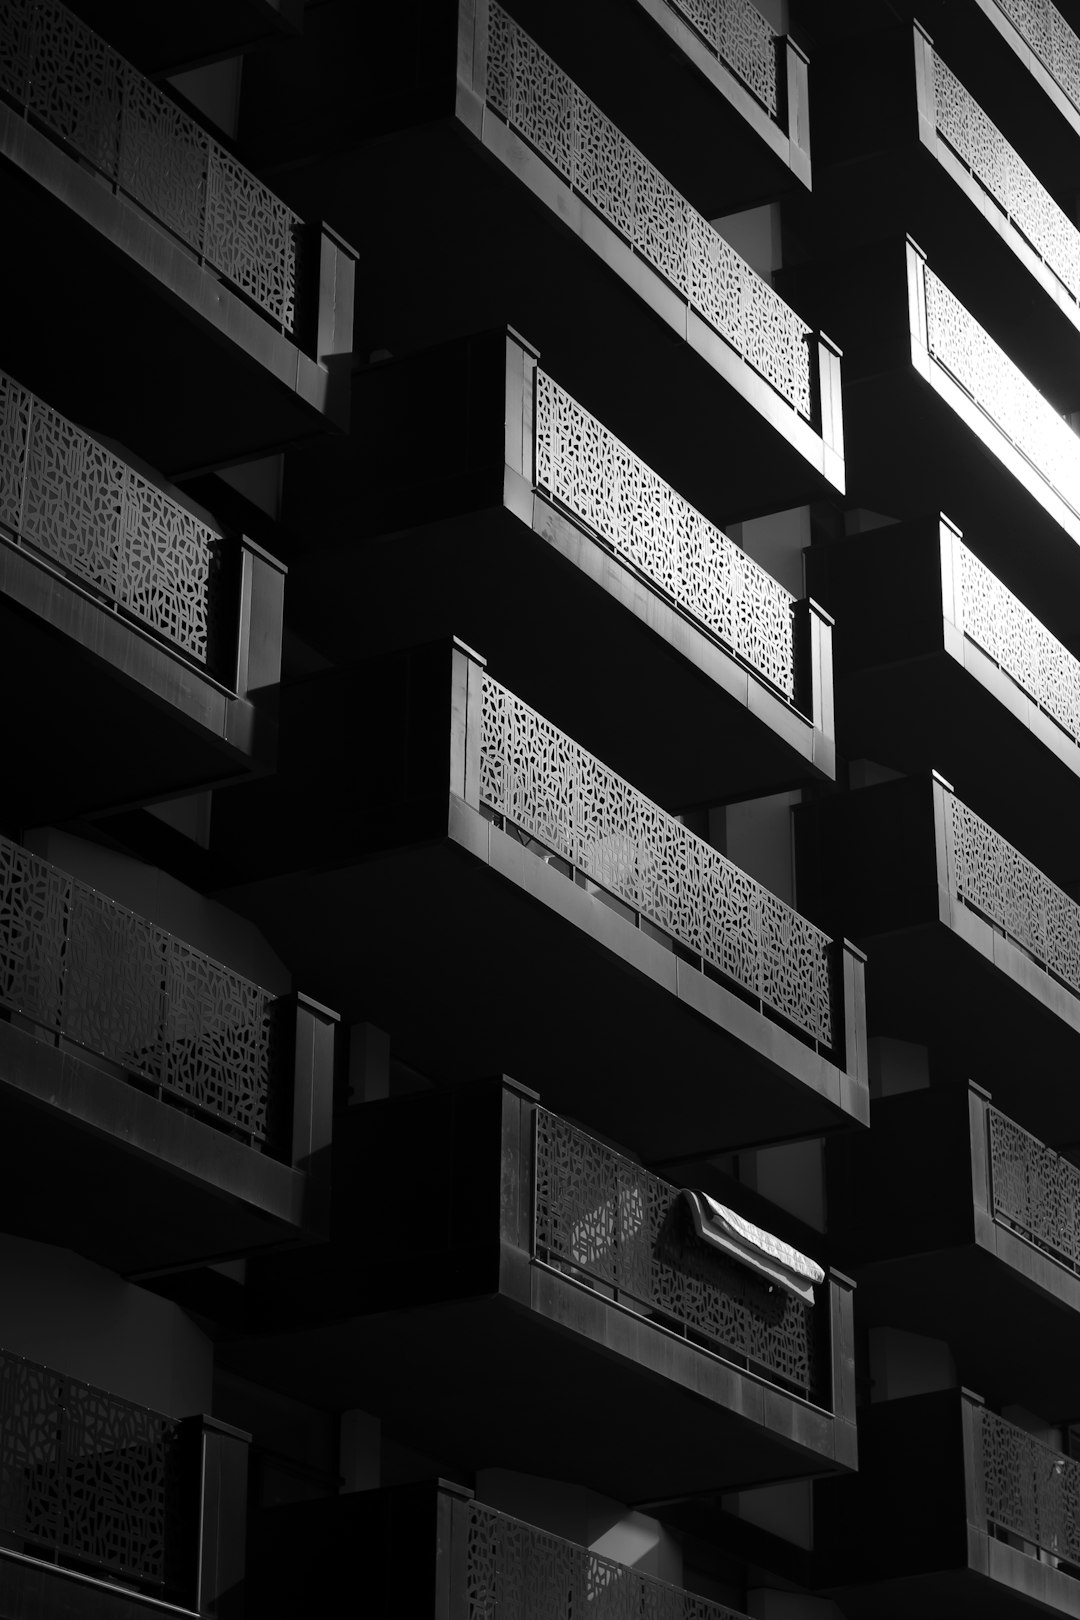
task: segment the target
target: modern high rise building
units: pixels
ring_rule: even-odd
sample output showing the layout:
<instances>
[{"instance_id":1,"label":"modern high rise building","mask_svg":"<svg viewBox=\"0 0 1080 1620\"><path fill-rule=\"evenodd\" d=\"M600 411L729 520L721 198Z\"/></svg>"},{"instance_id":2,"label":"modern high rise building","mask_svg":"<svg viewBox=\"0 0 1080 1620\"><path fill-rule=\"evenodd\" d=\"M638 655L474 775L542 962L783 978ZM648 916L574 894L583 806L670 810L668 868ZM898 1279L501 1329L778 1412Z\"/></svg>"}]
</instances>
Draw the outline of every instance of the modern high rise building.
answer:
<instances>
[{"instance_id":1,"label":"modern high rise building","mask_svg":"<svg viewBox=\"0 0 1080 1620\"><path fill-rule=\"evenodd\" d=\"M410 7L343 0L0 0L0 192L10 226L0 347L0 657L11 715L0 786L0 1617L6 1620L270 1619L355 1613L381 1620L841 1620L1080 1613L1080 876L1080 417L1080 0L423 0Z\"/></svg>"}]
</instances>

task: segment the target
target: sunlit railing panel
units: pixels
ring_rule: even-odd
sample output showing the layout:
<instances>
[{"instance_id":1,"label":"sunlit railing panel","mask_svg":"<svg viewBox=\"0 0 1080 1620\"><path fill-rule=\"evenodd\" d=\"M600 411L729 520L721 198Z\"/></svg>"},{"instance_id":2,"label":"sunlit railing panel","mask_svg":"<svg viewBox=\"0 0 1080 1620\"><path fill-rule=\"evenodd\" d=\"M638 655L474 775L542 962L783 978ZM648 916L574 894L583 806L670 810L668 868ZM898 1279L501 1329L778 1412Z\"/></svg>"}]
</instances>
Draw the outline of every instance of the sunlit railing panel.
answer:
<instances>
[{"instance_id":1,"label":"sunlit railing panel","mask_svg":"<svg viewBox=\"0 0 1080 1620\"><path fill-rule=\"evenodd\" d=\"M698 512L540 369L536 372L535 447L536 483L560 502L780 691L792 702L796 692L793 597L739 547Z\"/></svg>"},{"instance_id":2,"label":"sunlit railing panel","mask_svg":"<svg viewBox=\"0 0 1080 1620\"><path fill-rule=\"evenodd\" d=\"M207 661L212 575L219 563L220 536L118 457L16 382L0 373L0 526L203 664Z\"/></svg>"},{"instance_id":3,"label":"sunlit railing panel","mask_svg":"<svg viewBox=\"0 0 1080 1620\"><path fill-rule=\"evenodd\" d=\"M971 1406L976 1432L977 1500L989 1524L1016 1535L1040 1549L1073 1563L1080 1563L1080 1464L981 1406Z\"/></svg>"},{"instance_id":4,"label":"sunlit railing panel","mask_svg":"<svg viewBox=\"0 0 1080 1620\"><path fill-rule=\"evenodd\" d=\"M742 1620L735 1612L712 1601L663 1582L472 1500L463 1505L466 1530L464 1561L464 1604L462 1613L466 1620L500 1620L527 1616L529 1620L586 1620L586 1616L615 1620Z\"/></svg>"},{"instance_id":5,"label":"sunlit railing panel","mask_svg":"<svg viewBox=\"0 0 1080 1620\"><path fill-rule=\"evenodd\" d=\"M107 1058L134 1076L154 1084L199 1113L260 1143L267 1140L272 1072L270 993L21 847L0 838L0 1005Z\"/></svg>"},{"instance_id":6,"label":"sunlit railing panel","mask_svg":"<svg viewBox=\"0 0 1080 1620\"><path fill-rule=\"evenodd\" d=\"M747 0L668 0L669 4L692 24L713 52L752 92L775 119L779 105L777 36L763 15Z\"/></svg>"},{"instance_id":7,"label":"sunlit railing panel","mask_svg":"<svg viewBox=\"0 0 1080 1620\"><path fill-rule=\"evenodd\" d=\"M692 952L734 984L826 1048L833 1045L831 940L804 918L485 674L483 680L480 801Z\"/></svg>"},{"instance_id":8,"label":"sunlit railing panel","mask_svg":"<svg viewBox=\"0 0 1080 1620\"><path fill-rule=\"evenodd\" d=\"M812 332L768 285L506 13L492 0L489 27L486 95L489 106L526 138L564 179L668 281L726 341L808 421L814 417L809 339Z\"/></svg>"},{"instance_id":9,"label":"sunlit railing panel","mask_svg":"<svg viewBox=\"0 0 1080 1620\"><path fill-rule=\"evenodd\" d=\"M987 1109L991 1168L992 1213L995 1219L1005 1219L1031 1242L1075 1270L1080 1268L1080 1169L992 1107Z\"/></svg>"},{"instance_id":10,"label":"sunlit railing panel","mask_svg":"<svg viewBox=\"0 0 1080 1620\"><path fill-rule=\"evenodd\" d=\"M1080 110L1080 40L1051 0L996 0L999 10L1006 16L1043 64L1071 102Z\"/></svg>"},{"instance_id":11,"label":"sunlit railing panel","mask_svg":"<svg viewBox=\"0 0 1080 1620\"><path fill-rule=\"evenodd\" d=\"M947 371L1074 511L1080 512L1080 439L929 267L924 265L928 349L931 357Z\"/></svg>"},{"instance_id":12,"label":"sunlit railing panel","mask_svg":"<svg viewBox=\"0 0 1080 1620\"><path fill-rule=\"evenodd\" d=\"M184 1530L178 1499L183 1486L178 1422L5 1351L0 1351L0 1530L40 1556L43 1549L64 1561L88 1564L107 1575L157 1588L165 1586L176 1562L177 1538Z\"/></svg>"},{"instance_id":13,"label":"sunlit railing panel","mask_svg":"<svg viewBox=\"0 0 1080 1620\"><path fill-rule=\"evenodd\" d=\"M1073 741L1080 743L1080 661L1040 623L1025 605L996 578L968 548L956 540L959 568L958 626L969 639L989 655L1043 711L1061 727Z\"/></svg>"},{"instance_id":14,"label":"sunlit railing panel","mask_svg":"<svg viewBox=\"0 0 1080 1620\"><path fill-rule=\"evenodd\" d=\"M57 0L0 0L0 94L65 142L230 281L287 333L294 328L299 219L267 188L166 95L142 75Z\"/></svg>"},{"instance_id":15,"label":"sunlit railing panel","mask_svg":"<svg viewBox=\"0 0 1080 1620\"><path fill-rule=\"evenodd\" d=\"M1080 301L1080 232L937 53L933 54L937 130L1076 301Z\"/></svg>"},{"instance_id":16,"label":"sunlit railing panel","mask_svg":"<svg viewBox=\"0 0 1080 1620\"><path fill-rule=\"evenodd\" d=\"M1017 850L952 794L946 794L945 830L950 876L956 897L984 917L1071 990L1080 994L1080 907Z\"/></svg>"},{"instance_id":17,"label":"sunlit railing panel","mask_svg":"<svg viewBox=\"0 0 1080 1620\"><path fill-rule=\"evenodd\" d=\"M538 1258L570 1269L573 1274L613 1289L619 1300L650 1312L714 1349L807 1392L818 1382L813 1327L814 1307L705 1245L693 1234L680 1191L557 1116L537 1108L535 1150L535 1251Z\"/></svg>"}]
</instances>

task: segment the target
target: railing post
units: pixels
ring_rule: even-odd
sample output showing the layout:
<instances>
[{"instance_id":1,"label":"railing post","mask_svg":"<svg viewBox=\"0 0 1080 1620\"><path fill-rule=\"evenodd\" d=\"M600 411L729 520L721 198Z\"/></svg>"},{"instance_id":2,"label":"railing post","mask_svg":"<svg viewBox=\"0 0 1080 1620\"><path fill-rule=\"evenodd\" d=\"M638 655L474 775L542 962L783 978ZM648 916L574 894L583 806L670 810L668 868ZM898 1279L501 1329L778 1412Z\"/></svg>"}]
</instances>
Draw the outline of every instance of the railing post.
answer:
<instances>
[{"instance_id":1,"label":"railing post","mask_svg":"<svg viewBox=\"0 0 1080 1620\"><path fill-rule=\"evenodd\" d=\"M197 1569L194 1607L201 1616L213 1616L217 1620L241 1620L244 1610L244 1593L248 1457L251 1436L208 1415L196 1415L183 1420L181 1428L196 1452L199 1487L197 1534Z\"/></svg>"},{"instance_id":2,"label":"railing post","mask_svg":"<svg viewBox=\"0 0 1080 1620\"><path fill-rule=\"evenodd\" d=\"M500 1236L503 1246L507 1245L518 1254L531 1258L534 1250L534 1150L535 1116L539 1094L504 1074L501 1078L501 1111ZM522 1270L517 1280L527 1288L527 1272Z\"/></svg>"},{"instance_id":3,"label":"railing post","mask_svg":"<svg viewBox=\"0 0 1080 1620\"><path fill-rule=\"evenodd\" d=\"M992 1218L994 1212L992 1178L992 1164L989 1140L989 1117L990 1093L969 1079L968 1086L968 1109L971 1182L974 1207L977 1212L984 1212Z\"/></svg>"},{"instance_id":4,"label":"railing post","mask_svg":"<svg viewBox=\"0 0 1080 1620\"><path fill-rule=\"evenodd\" d=\"M853 1294L856 1285L852 1279L830 1266L826 1279L829 1301L829 1345L831 1380L831 1414L838 1423L850 1426L850 1448L841 1454L845 1437L837 1436L837 1461L852 1467L856 1465L857 1447L855 1434L856 1422L856 1393Z\"/></svg>"},{"instance_id":5,"label":"railing post","mask_svg":"<svg viewBox=\"0 0 1080 1620\"><path fill-rule=\"evenodd\" d=\"M451 648L451 681L450 792L460 797L472 808L479 808L482 702L483 698L482 685L486 660L455 636Z\"/></svg>"},{"instance_id":6,"label":"railing post","mask_svg":"<svg viewBox=\"0 0 1080 1620\"><path fill-rule=\"evenodd\" d=\"M809 188L811 182L810 127L808 85L808 56L788 35L783 40L787 130L789 145L789 164L793 174Z\"/></svg>"},{"instance_id":7,"label":"railing post","mask_svg":"<svg viewBox=\"0 0 1080 1620\"><path fill-rule=\"evenodd\" d=\"M935 770L931 772L931 783L936 864L939 896L939 914L946 923L951 919L952 903L957 894L957 878L951 828L951 818L948 812L948 801L953 795L952 785Z\"/></svg>"},{"instance_id":8,"label":"railing post","mask_svg":"<svg viewBox=\"0 0 1080 1620\"><path fill-rule=\"evenodd\" d=\"M305 1200L305 1225L318 1230L327 1230L330 1210L330 1153L332 1138L335 1028L339 1015L298 991L295 996L295 1026L290 1161L294 1168L304 1170L309 1178L308 1196Z\"/></svg>"},{"instance_id":9,"label":"railing post","mask_svg":"<svg viewBox=\"0 0 1080 1620\"><path fill-rule=\"evenodd\" d=\"M943 513L939 513L939 522L943 617L963 637L964 629L964 606L961 586L959 562L962 531Z\"/></svg>"},{"instance_id":10,"label":"railing post","mask_svg":"<svg viewBox=\"0 0 1080 1620\"><path fill-rule=\"evenodd\" d=\"M966 1513L969 1529L985 1536L987 1523L983 1468L982 1422L985 1405L984 1398L963 1386L960 1390L962 1430L962 1459Z\"/></svg>"},{"instance_id":11,"label":"railing post","mask_svg":"<svg viewBox=\"0 0 1080 1620\"><path fill-rule=\"evenodd\" d=\"M843 938L838 944L842 957L843 1028L843 1070L849 1081L868 1089L869 1081L866 1012L865 973L866 954L849 939Z\"/></svg>"},{"instance_id":12,"label":"railing post","mask_svg":"<svg viewBox=\"0 0 1080 1620\"><path fill-rule=\"evenodd\" d=\"M236 679L237 696L245 697L260 689L277 685L280 679L283 624L283 605L285 566L245 536L242 541L242 557Z\"/></svg>"},{"instance_id":13,"label":"railing post","mask_svg":"<svg viewBox=\"0 0 1080 1620\"><path fill-rule=\"evenodd\" d=\"M909 316L909 329L912 364L926 380L930 380L930 362L925 280L926 264L926 255L914 240L908 235L905 245Z\"/></svg>"},{"instance_id":14,"label":"railing post","mask_svg":"<svg viewBox=\"0 0 1080 1620\"><path fill-rule=\"evenodd\" d=\"M842 491L844 487L844 443L841 368L842 350L823 332L818 332L816 339L820 423L824 454L824 475Z\"/></svg>"},{"instance_id":15,"label":"railing post","mask_svg":"<svg viewBox=\"0 0 1080 1620\"><path fill-rule=\"evenodd\" d=\"M437 1482L436 1505L436 1566L433 1620L465 1620L469 1608L467 1576L468 1533L466 1516L467 1504L474 1499L474 1491L441 1477Z\"/></svg>"},{"instance_id":16,"label":"railing post","mask_svg":"<svg viewBox=\"0 0 1080 1620\"><path fill-rule=\"evenodd\" d=\"M506 339L505 463L531 487L535 482L535 462L534 453L536 374L539 351L512 328L508 328Z\"/></svg>"},{"instance_id":17,"label":"railing post","mask_svg":"<svg viewBox=\"0 0 1080 1620\"><path fill-rule=\"evenodd\" d=\"M920 141L932 150L936 146L937 133L936 86L934 66L935 56L932 39L919 22L914 22L914 52L916 101Z\"/></svg>"},{"instance_id":18,"label":"railing post","mask_svg":"<svg viewBox=\"0 0 1080 1620\"><path fill-rule=\"evenodd\" d=\"M795 673L795 706L811 720L815 730L827 739L835 740L835 726L832 641L834 618L812 598L802 598L791 604L794 620L797 665Z\"/></svg>"}]
</instances>

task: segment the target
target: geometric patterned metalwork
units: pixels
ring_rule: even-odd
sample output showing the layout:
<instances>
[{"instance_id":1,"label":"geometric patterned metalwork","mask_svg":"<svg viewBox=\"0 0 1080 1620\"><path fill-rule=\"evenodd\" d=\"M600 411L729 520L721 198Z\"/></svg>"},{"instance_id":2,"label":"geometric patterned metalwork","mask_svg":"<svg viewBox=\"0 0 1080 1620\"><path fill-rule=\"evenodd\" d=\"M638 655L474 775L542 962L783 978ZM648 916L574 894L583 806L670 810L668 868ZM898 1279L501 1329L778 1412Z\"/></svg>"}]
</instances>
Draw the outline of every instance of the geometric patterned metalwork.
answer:
<instances>
[{"instance_id":1,"label":"geometric patterned metalwork","mask_svg":"<svg viewBox=\"0 0 1080 1620\"><path fill-rule=\"evenodd\" d=\"M1041 624L1024 604L1001 583L970 550L957 541L960 567L959 615L963 634L982 649L1074 741L1080 743L1080 661Z\"/></svg>"},{"instance_id":2,"label":"geometric patterned metalwork","mask_svg":"<svg viewBox=\"0 0 1080 1620\"><path fill-rule=\"evenodd\" d=\"M536 373L535 418L536 483L559 501L786 696L792 702L795 695L793 596L721 531L716 528L539 368Z\"/></svg>"},{"instance_id":3,"label":"geometric patterned metalwork","mask_svg":"<svg viewBox=\"0 0 1080 1620\"><path fill-rule=\"evenodd\" d=\"M834 1044L830 938L485 674L483 678L480 783L481 801L705 961L760 1002L828 1049Z\"/></svg>"},{"instance_id":4,"label":"geometric patterned metalwork","mask_svg":"<svg viewBox=\"0 0 1080 1620\"><path fill-rule=\"evenodd\" d=\"M1076 300L1080 302L1080 232L943 61L934 54L936 128L966 166Z\"/></svg>"},{"instance_id":5,"label":"geometric patterned metalwork","mask_svg":"<svg viewBox=\"0 0 1080 1620\"><path fill-rule=\"evenodd\" d=\"M466 1523L464 1620L743 1620L736 1612L707 1599L668 1584L472 1500L462 1504Z\"/></svg>"},{"instance_id":6,"label":"geometric patterned metalwork","mask_svg":"<svg viewBox=\"0 0 1080 1620\"><path fill-rule=\"evenodd\" d=\"M106 448L7 376L0 374L0 525L202 664L207 658L210 577L217 564L222 537Z\"/></svg>"},{"instance_id":7,"label":"geometric patterned metalwork","mask_svg":"<svg viewBox=\"0 0 1080 1620\"><path fill-rule=\"evenodd\" d=\"M203 1116L260 1143L267 1139L273 1066L270 993L19 846L0 838L0 1004L122 1066L127 1072L160 1087Z\"/></svg>"},{"instance_id":8,"label":"geometric patterned metalwork","mask_svg":"<svg viewBox=\"0 0 1080 1620\"><path fill-rule=\"evenodd\" d=\"M1031 1242L1075 1270L1080 1268L1080 1169L992 1107L988 1111L993 1219L1005 1219Z\"/></svg>"},{"instance_id":9,"label":"geometric patterned metalwork","mask_svg":"<svg viewBox=\"0 0 1080 1620\"><path fill-rule=\"evenodd\" d=\"M956 381L1074 511L1080 512L1080 438L924 263L928 352Z\"/></svg>"},{"instance_id":10,"label":"geometric patterned metalwork","mask_svg":"<svg viewBox=\"0 0 1080 1620\"><path fill-rule=\"evenodd\" d=\"M980 1513L989 1524L1010 1532L1046 1551L1072 1563L1080 1563L1080 1464L981 1406L973 1405L970 1409L975 1422L977 1490Z\"/></svg>"},{"instance_id":11,"label":"geometric patterned metalwork","mask_svg":"<svg viewBox=\"0 0 1080 1620\"><path fill-rule=\"evenodd\" d=\"M998 7L1009 19L1073 104L1080 110L1080 40L1066 22L1060 11L1048 0L996 0Z\"/></svg>"},{"instance_id":12,"label":"geometric patterned metalwork","mask_svg":"<svg viewBox=\"0 0 1080 1620\"><path fill-rule=\"evenodd\" d=\"M537 1108L535 1144L535 1255L582 1278L614 1289L617 1298L726 1354L740 1359L807 1394L818 1385L812 1306L699 1241L692 1230L680 1191L557 1116Z\"/></svg>"},{"instance_id":13,"label":"geometric patterned metalwork","mask_svg":"<svg viewBox=\"0 0 1080 1620\"><path fill-rule=\"evenodd\" d=\"M714 329L809 422L813 417L809 328L696 210L672 187L625 136L500 7L492 0L488 33L487 104L529 141L576 192L685 298Z\"/></svg>"},{"instance_id":14,"label":"geometric patterned metalwork","mask_svg":"<svg viewBox=\"0 0 1080 1620\"><path fill-rule=\"evenodd\" d=\"M778 72L777 37L769 23L748 0L668 0L669 4L692 24L713 52L752 92L775 119L778 114Z\"/></svg>"},{"instance_id":15,"label":"geometric patterned metalwork","mask_svg":"<svg viewBox=\"0 0 1080 1620\"><path fill-rule=\"evenodd\" d=\"M294 330L299 220L285 205L154 84L145 78L57 0L0 0L0 93L66 143L229 280L285 332Z\"/></svg>"},{"instance_id":16,"label":"geometric patterned metalwork","mask_svg":"<svg viewBox=\"0 0 1080 1620\"><path fill-rule=\"evenodd\" d=\"M1080 993L1080 907L1000 835L951 794L945 794L948 810L945 826L948 864L955 896L1024 949L1040 965L1075 993Z\"/></svg>"},{"instance_id":17,"label":"geometric patterned metalwork","mask_svg":"<svg viewBox=\"0 0 1080 1620\"><path fill-rule=\"evenodd\" d=\"M107 1573L158 1586L166 1584L166 1545L171 1552L179 1522L179 1425L172 1420L5 1351L0 1351L0 1530L60 1557L92 1564Z\"/></svg>"}]
</instances>

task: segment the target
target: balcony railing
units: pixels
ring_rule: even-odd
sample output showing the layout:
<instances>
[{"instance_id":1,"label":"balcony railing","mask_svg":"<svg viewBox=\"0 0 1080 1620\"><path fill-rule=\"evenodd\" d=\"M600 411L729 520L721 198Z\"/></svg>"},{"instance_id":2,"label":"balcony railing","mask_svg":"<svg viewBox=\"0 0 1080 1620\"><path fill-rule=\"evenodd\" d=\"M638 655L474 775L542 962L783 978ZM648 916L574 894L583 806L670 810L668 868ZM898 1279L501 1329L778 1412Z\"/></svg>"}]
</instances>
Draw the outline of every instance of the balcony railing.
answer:
<instances>
[{"instance_id":1,"label":"balcony railing","mask_svg":"<svg viewBox=\"0 0 1080 1620\"><path fill-rule=\"evenodd\" d=\"M218 663L224 650L213 647L215 588L222 566L222 537L113 453L13 380L0 373L0 528L59 567L201 665Z\"/></svg>"},{"instance_id":2,"label":"balcony railing","mask_svg":"<svg viewBox=\"0 0 1080 1620\"><path fill-rule=\"evenodd\" d=\"M605 1620L717 1620L743 1620L735 1611L659 1580L470 1499L453 1505L464 1519L464 1568L460 1591L468 1596L468 1613L497 1620L527 1614L530 1620L586 1620L586 1616L603 1616Z\"/></svg>"},{"instance_id":3,"label":"balcony railing","mask_svg":"<svg viewBox=\"0 0 1080 1620\"><path fill-rule=\"evenodd\" d=\"M680 1191L556 1115L538 1107L535 1140L535 1256L613 1291L616 1299L658 1317L693 1340L808 1395L819 1390L820 1370L814 1326L816 1309L700 1243L690 1231Z\"/></svg>"},{"instance_id":4,"label":"balcony railing","mask_svg":"<svg viewBox=\"0 0 1080 1620\"><path fill-rule=\"evenodd\" d=\"M0 1006L103 1057L196 1113L258 1145L270 1135L273 1067L271 1008L275 998L267 991L21 847L0 838Z\"/></svg>"},{"instance_id":5,"label":"balcony railing","mask_svg":"<svg viewBox=\"0 0 1080 1620\"><path fill-rule=\"evenodd\" d=\"M691 506L595 418L538 368L535 401L535 481L613 548L794 703L796 696L794 598L746 553Z\"/></svg>"},{"instance_id":6,"label":"balcony railing","mask_svg":"<svg viewBox=\"0 0 1080 1620\"><path fill-rule=\"evenodd\" d=\"M951 893L1024 950L1038 964L1076 994L1080 994L1080 906L992 828L951 793L945 793L945 843Z\"/></svg>"},{"instance_id":7,"label":"balcony railing","mask_svg":"<svg viewBox=\"0 0 1080 1620\"><path fill-rule=\"evenodd\" d=\"M512 19L492 0L488 46L486 99L490 107L533 146L567 183L679 292L709 325L808 422L814 417L809 328Z\"/></svg>"},{"instance_id":8,"label":"balcony railing","mask_svg":"<svg viewBox=\"0 0 1080 1620\"><path fill-rule=\"evenodd\" d=\"M827 936L484 673L482 687L479 801L667 936L775 1016L787 1021L818 1047L831 1049L834 1043L831 941Z\"/></svg>"},{"instance_id":9,"label":"balcony railing","mask_svg":"<svg viewBox=\"0 0 1080 1620\"><path fill-rule=\"evenodd\" d=\"M926 264L922 262L928 352L1074 511L1080 512L1080 439Z\"/></svg>"},{"instance_id":10,"label":"balcony railing","mask_svg":"<svg viewBox=\"0 0 1080 1620\"><path fill-rule=\"evenodd\" d=\"M1074 106L1080 109L1080 40L1059 11L1049 0L996 0L997 7L1009 20Z\"/></svg>"},{"instance_id":11,"label":"balcony railing","mask_svg":"<svg viewBox=\"0 0 1080 1620\"><path fill-rule=\"evenodd\" d=\"M987 1113L991 1177L991 1212L995 1220L1005 1220L1025 1238L1071 1270L1080 1272L1080 1169L1000 1112L988 1106Z\"/></svg>"},{"instance_id":12,"label":"balcony railing","mask_svg":"<svg viewBox=\"0 0 1080 1620\"><path fill-rule=\"evenodd\" d=\"M936 129L967 168L1075 300L1080 303L1080 232L940 57L932 50ZM1031 4L1004 8L1032 13Z\"/></svg>"},{"instance_id":13,"label":"balcony railing","mask_svg":"<svg viewBox=\"0 0 1080 1620\"><path fill-rule=\"evenodd\" d=\"M184 1567L185 1512L198 1481L182 1467L180 1423L8 1352L0 1351L0 1532L8 1546L15 1537L25 1550L141 1586L156 1594L188 1584Z\"/></svg>"},{"instance_id":14,"label":"balcony railing","mask_svg":"<svg viewBox=\"0 0 1080 1620\"><path fill-rule=\"evenodd\" d=\"M1080 1464L974 1402L970 1408L975 1430L975 1502L977 1515L992 1529L1016 1535L1041 1550L1073 1564L1080 1564Z\"/></svg>"},{"instance_id":15,"label":"balcony railing","mask_svg":"<svg viewBox=\"0 0 1080 1620\"><path fill-rule=\"evenodd\" d=\"M294 330L300 220L266 187L164 93L145 78L57 0L0 0L0 94L66 144L224 277L287 334Z\"/></svg>"},{"instance_id":16,"label":"balcony railing","mask_svg":"<svg viewBox=\"0 0 1080 1620\"><path fill-rule=\"evenodd\" d=\"M669 4L690 22L719 60L733 72L775 119L779 109L778 68L778 36L764 17L748 0L669 0Z\"/></svg>"}]
</instances>

